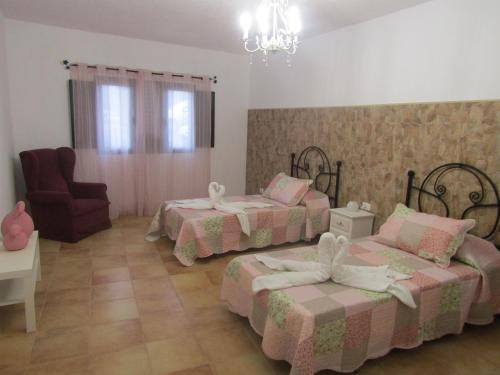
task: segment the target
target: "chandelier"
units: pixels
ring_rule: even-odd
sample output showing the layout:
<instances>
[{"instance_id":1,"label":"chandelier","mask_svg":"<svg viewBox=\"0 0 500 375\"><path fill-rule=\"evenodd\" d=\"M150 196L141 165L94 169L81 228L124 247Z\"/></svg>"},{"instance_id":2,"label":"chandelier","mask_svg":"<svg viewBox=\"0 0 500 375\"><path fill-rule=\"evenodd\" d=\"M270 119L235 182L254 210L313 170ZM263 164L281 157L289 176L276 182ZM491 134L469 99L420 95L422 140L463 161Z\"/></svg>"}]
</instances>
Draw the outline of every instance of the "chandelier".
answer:
<instances>
[{"instance_id":1,"label":"chandelier","mask_svg":"<svg viewBox=\"0 0 500 375\"><path fill-rule=\"evenodd\" d=\"M241 15L240 23L243 31L243 41L245 50L251 53L262 51L263 55L263 59L267 64L267 59L270 52L274 53L276 52L283 51L292 56L296 52L299 42L298 35L302 27L299 11L295 6L289 7L288 0L264 0L257 10L255 20L257 24L257 30L254 37L250 39L249 34L252 24L252 17L250 13L246 12Z\"/></svg>"}]
</instances>

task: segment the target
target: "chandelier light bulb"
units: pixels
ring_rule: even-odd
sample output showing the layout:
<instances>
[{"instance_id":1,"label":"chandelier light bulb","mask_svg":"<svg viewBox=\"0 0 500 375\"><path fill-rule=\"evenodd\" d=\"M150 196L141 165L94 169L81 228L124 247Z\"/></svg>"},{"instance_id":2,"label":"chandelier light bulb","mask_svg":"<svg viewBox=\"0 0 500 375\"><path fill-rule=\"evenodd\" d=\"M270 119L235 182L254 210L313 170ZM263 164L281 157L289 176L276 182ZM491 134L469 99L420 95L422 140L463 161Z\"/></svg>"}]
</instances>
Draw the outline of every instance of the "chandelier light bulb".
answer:
<instances>
[{"instance_id":1,"label":"chandelier light bulb","mask_svg":"<svg viewBox=\"0 0 500 375\"><path fill-rule=\"evenodd\" d=\"M245 12L241 15L240 20L240 25L243 31L243 39L246 40L247 40L249 35L249 31L251 27L252 22L252 18L249 12Z\"/></svg>"},{"instance_id":2,"label":"chandelier light bulb","mask_svg":"<svg viewBox=\"0 0 500 375\"><path fill-rule=\"evenodd\" d=\"M302 24L299 11L297 7L293 6L288 9L287 14L287 18L290 30L293 34L297 34L301 31L302 27Z\"/></svg>"}]
</instances>

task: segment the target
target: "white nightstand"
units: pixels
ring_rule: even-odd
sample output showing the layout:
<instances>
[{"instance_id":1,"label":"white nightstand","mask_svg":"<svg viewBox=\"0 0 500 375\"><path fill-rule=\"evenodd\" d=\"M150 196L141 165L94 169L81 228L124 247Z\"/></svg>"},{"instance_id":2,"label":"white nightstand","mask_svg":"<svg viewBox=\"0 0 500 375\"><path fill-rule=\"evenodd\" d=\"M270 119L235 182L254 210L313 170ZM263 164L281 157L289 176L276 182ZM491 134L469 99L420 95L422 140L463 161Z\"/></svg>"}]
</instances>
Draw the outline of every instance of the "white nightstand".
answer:
<instances>
[{"instance_id":1,"label":"white nightstand","mask_svg":"<svg viewBox=\"0 0 500 375\"><path fill-rule=\"evenodd\" d=\"M8 251L3 247L3 243L0 240L0 306L22 303L24 302L25 308L26 328L27 332L32 332L36 330L36 325L35 302L34 300L36 281L41 279L40 257L39 252L38 232L34 231L29 240L29 242L25 249L17 251Z\"/></svg>"},{"instance_id":2,"label":"white nightstand","mask_svg":"<svg viewBox=\"0 0 500 375\"><path fill-rule=\"evenodd\" d=\"M336 208L334 209L330 209L330 232L337 236L342 235L350 239L369 236L372 234L373 223L375 214L362 210L352 211L345 208Z\"/></svg>"}]
</instances>

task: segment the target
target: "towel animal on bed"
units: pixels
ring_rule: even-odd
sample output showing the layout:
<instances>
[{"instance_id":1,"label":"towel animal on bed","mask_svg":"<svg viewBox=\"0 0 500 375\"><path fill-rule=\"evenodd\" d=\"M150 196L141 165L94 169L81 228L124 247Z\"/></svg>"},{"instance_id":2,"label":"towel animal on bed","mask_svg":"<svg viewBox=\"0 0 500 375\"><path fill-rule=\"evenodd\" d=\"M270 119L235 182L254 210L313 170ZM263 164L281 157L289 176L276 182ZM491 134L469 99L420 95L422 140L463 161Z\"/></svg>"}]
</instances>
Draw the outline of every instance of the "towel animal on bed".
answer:
<instances>
[{"instance_id":1,"label":"towel animal on bed","mask_svg":"<svg viewBox=\"0 0 500 375\"><path fill-rule=\"evenodd\" d=\"M263 208L273 206L272 204L260 202L243 202L228 202L224 201L223 197L225 193L225 186L221 185L216 182L211 182L208 188L209 200L201 199L180 200L168 204L165 209L167 211L172 208L179 207L177 208L197 209L201 210L212 209L236 215L240 224L243 233L250 237L251 230L248 216L245 209L252 208Z\"/></svg>"},{"instance_id":2,"label":"towel animal on bed","mask_svg":"<svg viewBox=\"0 0 500 375\"><path fill-rule=\"evenodd\" d=\"M390 293L406 305L412 308L417 308L409 288L397 283L396 281L409 279L413 276L400 273L390 269L388 265L380 266L357 266L344 264L350 243L344 235L336 237L330 233L325 233L321 236L318 246L319 262L307 261L282 260L263 255L255 255L256 259L272 270L289 271L275 274L259 276L252 281L252 289L254 293L265 289L272 290L324 282L331 279L336 283L370 291Z\"/></svg>"}]
</instances>

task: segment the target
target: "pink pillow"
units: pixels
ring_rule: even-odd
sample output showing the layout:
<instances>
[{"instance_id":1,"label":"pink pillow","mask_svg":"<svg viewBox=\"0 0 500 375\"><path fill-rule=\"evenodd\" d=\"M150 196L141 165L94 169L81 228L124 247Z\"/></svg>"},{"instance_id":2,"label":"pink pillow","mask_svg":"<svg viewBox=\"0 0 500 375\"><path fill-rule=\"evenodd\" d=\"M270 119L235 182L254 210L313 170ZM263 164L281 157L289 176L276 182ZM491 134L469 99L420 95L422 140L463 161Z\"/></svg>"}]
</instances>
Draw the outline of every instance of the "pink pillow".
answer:
<instances>
[{"instance_id":1,"label":"pink pillow","mask_svg":"<svg viewBox=\"0 0 500 375\"><path fill-rule=\"evenodd\" d=\"M288 176L282 172L276 175L262 195L267 198L269 198L290 206L297 206L307 192L313 180L299 179Z\"/></svg>"},{"instance_id":2,"label":"pink pillow","mask_svg":"<svg viewBox=\"0 0 500 375\"><path fill-rule=\"evenodd\" d=\"M381 227L378 236L374 239L382 243L417 255L423 258L431 260L435 262L440 266L444 268L449 266L451 258L462 244L464 240L465 233L473 228L476 222L472 219L459 220L432 215L418 212L402 204L398 203L394 212Z\"/></svg>"}]
</instances>

